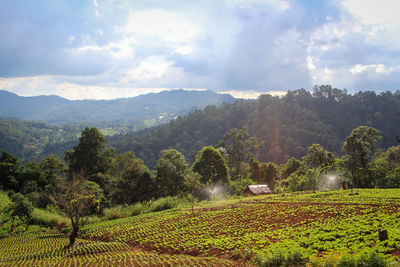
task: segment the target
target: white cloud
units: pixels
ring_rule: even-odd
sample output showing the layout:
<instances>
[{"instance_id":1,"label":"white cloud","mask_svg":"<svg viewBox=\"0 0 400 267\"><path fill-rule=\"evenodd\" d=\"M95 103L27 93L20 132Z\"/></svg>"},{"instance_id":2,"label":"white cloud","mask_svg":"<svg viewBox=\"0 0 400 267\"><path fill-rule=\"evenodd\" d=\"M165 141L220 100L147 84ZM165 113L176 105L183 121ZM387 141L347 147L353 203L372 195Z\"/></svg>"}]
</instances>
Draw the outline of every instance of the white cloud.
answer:
<instances>
[{"instance_id":1,"label":"white cloud","mask_svg":"<svg viewBox=\"0 0 400 267\"><path fill-rule=\"evenodd\" d=\"M132 80L145 84L150 82L153 80L161 78L165 74L172 63L167 61L165 57L159 56L152 56L142 61L141 61L139 66L128 71L127 74L126 81L128 82Z\"/></svg>"},{"instance_id":2,"label":"white cloud","mask_svg":"<svg viewBox=\"0 0 400 267\"><path fill-rule=\"evenodd\" d=\"M234 0L229 0L231 1L236 5L238 5L242 7L247 7L247 6L256 4L257 5L263 5L267 4L267 5L271 6L280 11L284 11L288 9L290 6L291 5L287 2L289 1L279 0Z\"/></svg>"},{"instance_id":3,"label":"white cloud","mask_svg":"<svg viewBox=\"0 0 400 267\"><path fill-rule=\"evenodd\" d=\"M311 71L316 69L315 65L314 65L311 57L309 56L307 56L307 66L310 71L311 69Z\"/></svg>"},{"instance_id":4,"label":"white cloud","mask_svg":"<svg viewBox=\"0 0 400 267\"><path fill-rule=\"evenodd\" d=\"M98 18L99 14L99 10L98 9L99 5L97 1L98 0L93 0L93 2L95 9L95 14Z\"/></svg>"},{"instance_id":5,"label":"white cloud","mask_svg":"<svg viewBox=\"0 0 400 267\"><path fill-rule=\"evenodd\" d=\"M237 90L226 90L228 91L223 91L218 93L225 94L229 94L236 98L247 99L257 99L260 95L265 94L269 94L273 96L282 96L286 95L287 92L285 91L267 91L263 92L251 90L245 90L241 91Z\"/></svg>"},{"instance_id":6,"label":"white cloud","mask_svg":"<svg viewBox=\"0 0 400 267\"><path fill-rule=\"evenodd\" d=\"M180 14L157 9L150 10L144 10L131 13L126 24L122 30L127 33L133 33L145 36L154 36L159 37L168 42L177 43L186 43L193 39L196 36L197 32L196 26L188 19Z\"/></svg>"},{"instance_id":7,"label":"white cloud","mask_svg":"<svg viewBox=\"0 0 400 267\"><path fill-rule=\"evenodd\" d=\"M400 6L400 1L396 0L346 0L342 3L349 11L363 23L368 24L377 24L396 25L400 24L400 18L399 14Z\"/></svg>"},{"instance_id":8,"label":"white cloud","mask_svg":"<svg viewBox=\"0 0 400 267\"><path fill-rule=\"evenodd\" d=\"M377 73L389 73L394 71L396 69L392 67L388 68L383 64L375 64L365 65L357 64L348 70L354 75L359 74L361 74L369 70L375 71Z\"/></svg>"},{"instance_id":9,"label":"white cloud","mask_svg":"<svg viewBox=\"0 0 400 267\"><path fill-rule=\"evenodd\" d=\"M400 1L396 0L382 0L378 1L374 0L343 0L343 5L354 17L358 21L359 25L355 26L355 29L367 36L367 42L373 44L379 45L391 49L397 49L400 44L400 17L398 13L400 9Z\"/></svg>"}]
</instances>

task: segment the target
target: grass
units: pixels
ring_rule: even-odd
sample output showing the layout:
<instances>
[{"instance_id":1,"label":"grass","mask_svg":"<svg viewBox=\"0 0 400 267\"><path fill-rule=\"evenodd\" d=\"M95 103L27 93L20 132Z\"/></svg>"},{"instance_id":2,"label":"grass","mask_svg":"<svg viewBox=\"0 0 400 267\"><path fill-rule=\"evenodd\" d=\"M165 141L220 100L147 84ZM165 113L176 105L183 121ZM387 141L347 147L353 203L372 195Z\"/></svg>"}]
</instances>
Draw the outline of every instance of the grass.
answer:
<instances>
[{"instance_id":1,"label":"grass","mask_svg":"<svg viewBox=\"0 0 400 267\"><path fill-rule=\"evenodd\" d=\"M156 200L152 200L144 202L136 203L132 205L118 205L111 208L106 208L103 212L104 218L110 220L130 217L133 216L150 213L165 210L177 208L181 208L189 206L189 202L186 198L174 197L163 197L165 198L160 198Z\"/></svg>"}]
</instances>

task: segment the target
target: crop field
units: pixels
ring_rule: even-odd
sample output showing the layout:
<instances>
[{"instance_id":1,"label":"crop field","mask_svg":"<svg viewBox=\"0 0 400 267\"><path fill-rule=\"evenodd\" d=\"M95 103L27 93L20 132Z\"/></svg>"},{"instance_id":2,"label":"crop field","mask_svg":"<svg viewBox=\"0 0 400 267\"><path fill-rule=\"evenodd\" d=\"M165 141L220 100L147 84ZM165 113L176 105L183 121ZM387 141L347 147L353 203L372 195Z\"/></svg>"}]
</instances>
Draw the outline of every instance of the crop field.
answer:
<instances>
[{"instance_id":1,"label":"crop field","mask_svg":"<svg viewBox=\"0 0 400 267\"><path fill-rule=\"evenodd\" d=\"M221 266L266 264L260 259L270 259L269 262L304 265L327 266L345 258L375 256L398 265L400 253L400 189L383 190L374 189L372 190L354 190L354 194L350 195L350 191L333 191L314 194L294 194L241 198L201 205L193 211L189 209L171 210L89 225L83 229L84 233L73 250L62 250L69 240L64 236L33 236L10 238L0 240L0 265L30 264L51 265L91 265L119 263L126 265L204 265ZM380 241L377 234L382 229L387 230L388 239Z\"/></svg>"},{"instance_id":2,"label":"crop field","mask_svg":"<svg viewBox=\"0 0 400 267\"><path fill-rule=\"evenodd\" d=\"M110 242L90 241L79 239L73 249L65 248L69 241L67 237L63 235L37 235L33 236L25 236L14 238L0 239L0 266L231 266L236 264L228 260L212 257L202 258L183 255L165 255L152 253L131 248L127 244L119 242Z\"/></svg>"}]
</instances>

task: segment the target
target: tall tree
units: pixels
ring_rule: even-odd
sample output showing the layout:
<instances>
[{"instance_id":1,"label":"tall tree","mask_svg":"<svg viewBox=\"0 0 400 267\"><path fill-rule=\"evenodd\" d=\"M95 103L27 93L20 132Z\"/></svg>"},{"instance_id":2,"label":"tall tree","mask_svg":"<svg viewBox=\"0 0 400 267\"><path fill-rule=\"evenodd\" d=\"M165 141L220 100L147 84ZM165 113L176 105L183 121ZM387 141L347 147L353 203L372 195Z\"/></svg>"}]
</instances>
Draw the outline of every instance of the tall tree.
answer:
<instances>
[{"instance_id":1,"label":"tall tree","mask_svg":"<svg viewBox=\"0 0 400 267\"><path fill-rule=\"evenodd\" d=\"M249 137L248 128L243 126L241 129L233 128L226 133L223 138L219 143L219 146L224 148L225 150L228 165L230 169L232 178L234 179L238 176L243 175L244 169L242 166L242 162L249 164L254 152L258 150L263 146L264 142L260 141L255 137Z\"/></svg>"},{"instance_id":2,"label":"tall tree","mask_svg":"<svg viewBox=\"0 0 400 267\"><path fill-rule=\"evenodd\" d=\"M303 158L304 162L311 165L314 170L313 189L315 192L316 188L317 168L334 164L335 160L335 158L333 154L324 149L324 147L319 144L314 144L308 148L308 152L307 153Z\"/></svg>"},{"instance_id":3,"label":"tall tree","mask_svg":"<svg viewBox=\"0 0 400 267\"><path fill-rule=\"evenodd\" d=\"M155 167L157 171L156 182L159 188L159 196L173 196L183 191L184 188L185 176L188 170L188 164L187 164L184 156L178 151L174 149L164 150L163 149L161 158L158 161Z\"/></svg>"},{"instance_id":4,"label":"tall tree","mask_svg":"<svg viewBox=\"0 0 400 267\"><path fill-rule=\"evenodd\" d=\"M195 161L192 167L193 171L201 175L200 182L204 184L215 184L219 183L226 184L229 182L229 170L224 158L219 151L212 146L207 146L202 148L198 153Z\"/></svg>"},{"instance_id":5,"label":"tall tree","mask_svg":"<svg viewBox=\"0 0 400 267\"><path fill-rule=\"evenodd\" d=\"M117 156L114 161L112 175L117 178L116 183L116 187L113 193L113 198L117 203L124 204L131 204L135 202L147 200L156 195L154 193L152 177L148 168L141 159L137 158L134 153L131 151Z\"/></svg>"},{"instance_id":6,"label":"tall tree","mask_svg":"<svg viewBox=\"0 0 400 267\"><path fill-rule=\"evenodd\" d=\"M367 165L371 160L376 151L377 147L377 142L381 139L381 135L380 131L372 127L364 126L360 126L352 131L350 135L346 139L342 147L342 151L346 152L345 159L347 165L351 172L353 180L353 184L356 186L362 186L362 182L358 176L356 172L360 169L365 169Z\"/></svg>"},{"instance_id":7,"label":"tall tree","mask_svg":"<svg viewBox=\"0 0 400 267\"><path fill-rule=\"evenodd\" d=\"M71 173L78 173L82 172L85 176L89 177L98 173L104 173L110 168L111 164L111 160L114 154L113 149L106 149L107 140L101 133L98 129L94 127L90 128L86 127L83 131L81 136L79 139L79 144L75 146L73 150L65 152L65 159L69 164L69 168Z\"/></svg>"}]
</instances>

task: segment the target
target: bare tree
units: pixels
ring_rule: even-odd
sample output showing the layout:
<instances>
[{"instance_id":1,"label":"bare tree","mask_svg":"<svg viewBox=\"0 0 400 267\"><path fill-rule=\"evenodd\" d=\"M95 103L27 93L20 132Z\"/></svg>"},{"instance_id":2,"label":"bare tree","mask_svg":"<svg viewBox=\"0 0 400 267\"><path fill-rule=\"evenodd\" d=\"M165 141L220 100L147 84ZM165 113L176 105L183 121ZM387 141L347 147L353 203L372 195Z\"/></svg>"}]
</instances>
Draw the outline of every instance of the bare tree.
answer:
<instances>
[{"instance_id":1,"label":"bare tree","mask_svg":"<svg viewBox=\"0 0 400 267\"><path fill-rule=\"evenodd\" d=\"M59 178L56 184L56 193L51 196L52 202L57 206L70 218L72 229L72 231L69 238L70 240L69 246L73 246L75 240L79 233L80 228L84 226L87 222L89 215L96 213L99 209L99 201L93 192L91 192L87 179L81 174L75 174L69 179Z\"/></svg>"}]
</instances>

